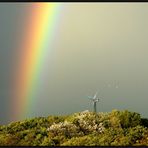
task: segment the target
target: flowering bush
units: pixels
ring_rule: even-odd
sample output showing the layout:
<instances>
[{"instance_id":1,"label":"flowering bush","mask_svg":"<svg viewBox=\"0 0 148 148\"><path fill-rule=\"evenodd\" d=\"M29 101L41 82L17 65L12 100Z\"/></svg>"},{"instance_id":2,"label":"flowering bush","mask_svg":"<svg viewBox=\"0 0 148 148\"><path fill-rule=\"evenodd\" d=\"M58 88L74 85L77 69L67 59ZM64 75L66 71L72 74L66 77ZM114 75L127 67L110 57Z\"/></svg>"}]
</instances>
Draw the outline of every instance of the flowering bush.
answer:
<instances>
[{"instance_id":1,"label":"flowering bush","mask_svg":"<svg viewBox=\"0 0 148 148\"><path fill-rule=\"evenodd\" d=\"M67 137L71 137L80 135L79 130L79 128L75 125L67 121L63 121L65 122L56 123L52 124L47 130L51 132L55 135L65 135Z\"/></svg>"},{"instance_id":2,"label":"flowering bush","mask_svg":"<svg viewBox=\"0 0 148 148\"><path fill-rule=\"evenodd\" d=\"M69 119L69 121L78 126L83 133L86 134L94 132L101 133L104 131L104 127L102 122L99 123L98 120L98 115L92 112L90 112L87 110L79 113L77 113L72 116L71 115L71 119Z\"/></svg>"}]
</instances>

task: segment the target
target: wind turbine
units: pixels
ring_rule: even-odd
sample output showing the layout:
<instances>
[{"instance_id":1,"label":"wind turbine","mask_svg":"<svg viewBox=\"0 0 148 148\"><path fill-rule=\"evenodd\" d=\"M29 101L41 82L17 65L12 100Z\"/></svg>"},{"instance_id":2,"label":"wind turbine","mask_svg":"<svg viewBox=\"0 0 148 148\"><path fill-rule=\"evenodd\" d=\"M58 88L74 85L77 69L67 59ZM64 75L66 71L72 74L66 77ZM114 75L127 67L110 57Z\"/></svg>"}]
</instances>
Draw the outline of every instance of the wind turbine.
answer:
<instances>
[{"instance_id":1,"label":"wind turbine","mask_svg":"<svg viewBox=\"0 0 148 148\"><path fill-rule=\"evenodd\" d=\"M99 100L97 97L97 91L96 94L92 97L93 96L88 96L88 97L93 103L94 111L96 114L97 110L96 107L96 103L100 101Z\"/></svg>"}]
</instances>

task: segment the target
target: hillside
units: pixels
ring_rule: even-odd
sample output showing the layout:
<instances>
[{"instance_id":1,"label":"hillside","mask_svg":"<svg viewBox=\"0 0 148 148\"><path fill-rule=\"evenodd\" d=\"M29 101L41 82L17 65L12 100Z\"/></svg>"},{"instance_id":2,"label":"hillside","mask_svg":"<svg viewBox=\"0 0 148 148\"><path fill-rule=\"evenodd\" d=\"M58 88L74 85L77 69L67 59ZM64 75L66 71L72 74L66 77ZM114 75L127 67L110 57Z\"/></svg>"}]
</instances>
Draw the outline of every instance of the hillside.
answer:
<instances>
[{"instance_id":1,"label":"hillside","mask_svg":"<svg viewBox=\"0 0 148 148\"><path fill-rule=\"evenodd\" d=\"M56 116L40 117L17 122L11 123L7 125L0 126L0 146L7 146L5 145L14 146L72 146L96 146L94 145L103 146L135 146L148 145L148 120L141 118L140 114L124 110L122 111L114 110L111 112L106 113L100 112L96 114L92 112L87 111L71 114L73 115L61 116Z\"/></svg>"}]
</instances>

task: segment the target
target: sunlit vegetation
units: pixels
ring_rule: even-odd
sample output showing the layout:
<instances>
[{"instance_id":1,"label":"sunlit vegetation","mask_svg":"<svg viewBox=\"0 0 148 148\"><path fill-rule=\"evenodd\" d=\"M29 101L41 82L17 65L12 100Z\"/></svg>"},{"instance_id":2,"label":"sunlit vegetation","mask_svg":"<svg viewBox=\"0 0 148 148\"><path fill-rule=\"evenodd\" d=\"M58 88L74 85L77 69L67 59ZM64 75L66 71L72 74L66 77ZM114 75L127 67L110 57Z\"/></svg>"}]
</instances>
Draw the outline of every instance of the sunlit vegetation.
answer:
<instances>
[{"instance_id":1,"label":"sunlit vegetation","mask_svg":"<svg viewBox=\"0 0 148 148\"><path fill-rule=\"evenodd\" d=\"M40 117L32 119L28 119L23 121L15 122L11 123L7 125L0 126L0 146L144 146L148 145L148 119L141 118L140 114L134 112L130 112L126 110L121 111L113 110L112 112L106 113L101 112L97 113L87 111L71 114L73 115L61 116L56 116Z\"/></svg>"}]
</instances>

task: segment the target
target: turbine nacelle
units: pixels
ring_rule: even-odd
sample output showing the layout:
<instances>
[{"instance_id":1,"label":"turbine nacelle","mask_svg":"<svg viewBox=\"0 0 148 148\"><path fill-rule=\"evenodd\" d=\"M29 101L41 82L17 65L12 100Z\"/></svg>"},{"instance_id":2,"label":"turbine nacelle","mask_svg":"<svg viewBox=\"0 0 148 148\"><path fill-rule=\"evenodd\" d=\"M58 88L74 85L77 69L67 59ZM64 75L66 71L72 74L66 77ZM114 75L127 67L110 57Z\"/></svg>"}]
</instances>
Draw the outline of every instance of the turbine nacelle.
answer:
<instances>
[{"instance_id":1,"label":"turbine nacelle","mask_svg":"<svg viewBox=\"0 0 148 148\"><path fill-rule=\"evenodd\" d=\"M92 97L93 96L88 96L89 99L94 102L99 102L99 98L97 98L97 91L96 94Z\"/></svg>"}]
</instances>

